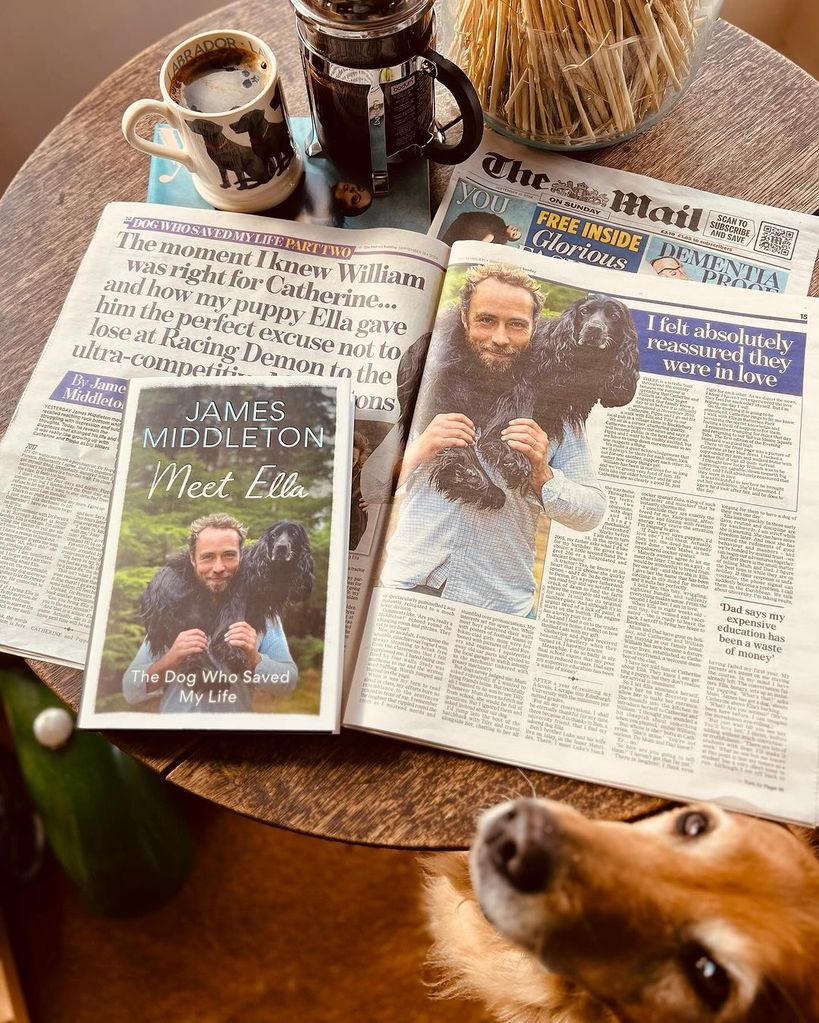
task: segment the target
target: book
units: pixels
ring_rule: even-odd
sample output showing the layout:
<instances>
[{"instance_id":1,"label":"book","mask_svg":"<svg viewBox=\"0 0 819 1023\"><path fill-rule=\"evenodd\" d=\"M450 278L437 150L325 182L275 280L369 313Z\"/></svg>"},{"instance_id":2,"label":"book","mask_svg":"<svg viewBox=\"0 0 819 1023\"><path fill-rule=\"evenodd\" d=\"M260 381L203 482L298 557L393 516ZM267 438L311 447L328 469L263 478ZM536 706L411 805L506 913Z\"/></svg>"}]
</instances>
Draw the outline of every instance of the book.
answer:
<instances>
[{"instance_id":1,"label":"book","mask_svg":"<svg viewBox=\"0 0 819 1023\"><path fill-rule=\"evenodd\" d=\"M343 718L346 725L524 766L681 799L710 799L736 809L809 824L815 822L817 781L813 550L819 448L815 300L616 271L477 240L453 244L399 230L349 231L213 211L140 204L107 206L61 315L0 450L1 645L38 657L83 663L127 381L150 376L201 383L262 375L347 379L355 396L348 546Z\"/></svg>"},{"instance_id":2,"label":"book","mask_svg":"<svg viewBox=\"0 0 819 1023\"><path fill-rule=\"evenodd\" d=\"M373 197L370 183L364 178L351 179L349 172L342 171L327 155L305 156L303 178L296 190L284 203L269 212L269 216L325 226L357 229L399 226L403 229L425 233L430 225L429 165L423 159L392 165L390 173L391 191L387 197ZM196 190L189 171L181 163L154 156L150 161L147 202L213 210ZM290 117L294 142L304 153L314 138L310 117ZM159 123L154 127L154 141L173 147L182 147L178 131L167 124ZM346 183L352 199L344 202L335 198L338 183Z\"/></svg>"},{"instance_id":3,"label":"book","mask_svg":"<svg viewBox=\"0 0 819 1023\"><path fill-rule=\"evenodd\" d=\"M134 380L128 387L79 718L82 727L338 730L349 504L343 497L350 490L351 401L348 381L289 377L197 382Z\"/></svg>"}]
</instances>

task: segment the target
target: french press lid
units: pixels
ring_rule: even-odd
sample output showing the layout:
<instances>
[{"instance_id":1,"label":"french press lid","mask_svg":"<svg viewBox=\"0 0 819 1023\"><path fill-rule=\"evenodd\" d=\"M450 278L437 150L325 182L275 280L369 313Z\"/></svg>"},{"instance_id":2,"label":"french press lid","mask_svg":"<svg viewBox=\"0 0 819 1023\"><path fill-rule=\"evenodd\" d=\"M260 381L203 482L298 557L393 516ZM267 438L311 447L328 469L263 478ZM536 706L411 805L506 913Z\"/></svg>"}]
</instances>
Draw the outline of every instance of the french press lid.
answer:
<instances>
[{"instance_id":1,"label":"french press lid","mask_svg":"<svg viewBox=\"0 0 819 1023\"><path fill-rule=\"evenodd\" d=\"M336 29L340 34L365 32L369 35L380 35L399 29L431 6L434 0L291 0L292 5L300 16L316 21L326 30Z\"/></svg>"}]
</instances>

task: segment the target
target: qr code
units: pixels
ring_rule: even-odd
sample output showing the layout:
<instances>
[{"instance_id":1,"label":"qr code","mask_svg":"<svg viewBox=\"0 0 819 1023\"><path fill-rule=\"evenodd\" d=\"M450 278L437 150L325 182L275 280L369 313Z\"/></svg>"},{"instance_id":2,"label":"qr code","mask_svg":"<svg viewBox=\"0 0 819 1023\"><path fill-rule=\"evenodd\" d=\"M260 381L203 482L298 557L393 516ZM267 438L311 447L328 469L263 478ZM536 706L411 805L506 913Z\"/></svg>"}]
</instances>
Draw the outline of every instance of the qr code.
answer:
<instances>
[{"instance_id":1,"label":"qr code","mask_svg":"<svg viewBox=\"0 0 819 1023\"><path fill-rule=\"evenodd\" d=\"M760 230L754 247L756 251L789 259L792 257L798 235L798 230L762 221L760 226Z\"/></svg>"}]
</instances>

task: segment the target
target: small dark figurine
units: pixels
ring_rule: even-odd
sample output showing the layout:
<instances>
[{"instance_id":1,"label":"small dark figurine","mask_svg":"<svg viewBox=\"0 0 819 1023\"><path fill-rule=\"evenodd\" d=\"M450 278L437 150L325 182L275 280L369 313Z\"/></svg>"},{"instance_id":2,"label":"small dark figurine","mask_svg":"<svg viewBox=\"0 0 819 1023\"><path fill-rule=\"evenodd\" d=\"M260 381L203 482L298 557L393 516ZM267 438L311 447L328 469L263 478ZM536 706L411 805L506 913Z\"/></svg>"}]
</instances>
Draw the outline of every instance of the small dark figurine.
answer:
<instances>
[{"instance_id":1,"label":"small dark figurine","mask_svg":"<svg viewBox=\"0 0 819 1023\"><path fill-rule=\"evenodd\" d=\"M189 659L185 671L217 670L232 673L240 672L245 668L244 655L225 641L224 635L231 624L244 620L258 632L264 631L265 619L279 616L288 605L307 599L312 589L314 574L313 558L306 530L298 523L283 521L270 526L255 543L245 548L234 580L224 596L217 601L198 583L187 550L177 553L150 581L142 598L140 612L149 646L155 657L170 648L179 633L191 629L202 629L210 639L207 651Z\"/></svg>"},{"instance_id":2,"label":"small dark figurine","mask_svg":"<svg viewBox=\"0 0 819 1023\"><path fill-rule=\"evenodd\" d=\"M486 211L471 211L460 214L449 226L441 240L451 247L456 241L475 240L504 245L511 241L518 241L521 237L521 230L514 225L507 224L499 215Z\"/></svg>"}]
</instances>

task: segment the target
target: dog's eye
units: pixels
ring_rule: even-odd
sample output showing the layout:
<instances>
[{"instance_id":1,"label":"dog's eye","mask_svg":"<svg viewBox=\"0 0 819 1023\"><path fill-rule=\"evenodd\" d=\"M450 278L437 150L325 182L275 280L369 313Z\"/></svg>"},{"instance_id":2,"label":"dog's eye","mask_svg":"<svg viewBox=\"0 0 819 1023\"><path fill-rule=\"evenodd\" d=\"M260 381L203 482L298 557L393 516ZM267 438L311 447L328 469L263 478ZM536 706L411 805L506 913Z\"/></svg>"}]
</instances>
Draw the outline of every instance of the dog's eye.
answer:
<instances>
[{"instance_id":1,"label":"dog's eye","mask_svg":"<svg viewBox=\"0 0 819 1023\"><path fill-rule=\"evenodd\" d=\"M708 831L710 824L709 818L702 811L691 811L681 815L677 820L676 825L678 833L688 838L695 838Z\"/></svg>"},{"instance_id":2,"label":"dog's eye","mask_svg":"<svg viewBox=\"0 0 819 1023\"><path fill-rule=\"evenodd\" d=\"M710 955L702 946L693 945L683 959L683 967L688 981L702 1002L713 1011L719 1010L728 999L731 989L730 976Z\"/></svg>"}]
</instances>

